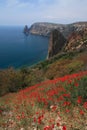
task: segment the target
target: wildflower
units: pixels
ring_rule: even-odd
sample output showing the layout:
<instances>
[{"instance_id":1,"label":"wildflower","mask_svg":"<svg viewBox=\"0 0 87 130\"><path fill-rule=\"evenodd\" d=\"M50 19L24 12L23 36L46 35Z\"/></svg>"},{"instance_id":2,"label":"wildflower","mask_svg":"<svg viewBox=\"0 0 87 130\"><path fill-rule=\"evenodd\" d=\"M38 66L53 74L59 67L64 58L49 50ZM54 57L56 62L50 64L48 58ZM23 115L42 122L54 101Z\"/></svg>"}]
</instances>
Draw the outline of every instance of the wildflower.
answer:
<instances>
[{"instance_id":1,"label":"wildflower","mask_svg":"<svg viewBox=\"0 0 87 130\"><path fill-rule=\"evenodd\" d=\"M43 113L42 115L38 117L38 124L41 124L42 120L44 117Z\"/></svg>"},{"instance_id":2,"label":"wildflower","mask_svg":"<svg viewBox=\"0 0 87 130\"><path fill-rule=\"evenodd\" d=\"M63 104L63 106L70 106L71 103L69 101L65 101Z\"/></svg>"},{"instance_id":3,"label":"wildflower","mask_svg":"<svg viewBox=\"0 0 87 130\"><path fill-rule=\"evenodd\" d=\"M21 117L21 118L25 118L25 115L23 111Z\"/></svg>"},{"instance_id":4,"label":"wildflower","mask_svg":"<svg viewBox=\"0 0 87 130\"><path fill-rule=\"evenodd\" d=\"M66 126L63 126L62 130L66 130Z\"/></svg>"},{"instance_id":5,"label":"wildflower","mask_svg":"<svg viewBox=\"0 0 87 130\"><path fill-rule=\"evenodd\" d=\"M34 116L34 122L36 122L36 118Z\"/></svg>"},{"instance_id":6,"label":"wildflower","mask_svg":"<svg viewBox=\"0 0 87 130\"><path fill-rule=\"evenodd\" d=\"M77 100L77 102L79 105L82 101L82 97L80 95Z\"/></svg>"},{"instance_id":7,"label":"wildflower","mask_svg":"<svg viewBox=\"0 0 87 130\"><path fill-rule=\"evenodd\" d=\"M60 125L59 121L57 124L58 128Z\"/></svg>"},{"instance_id":8,"label":"wildflower","mask_svg":"<svg viewBox=\"0 0 87 130\"><path fill-rule=\"evenodd\" d=\"M19 115L15 117L19 120L21 119L21 116Z\"/></svg>"},{"instance_id":9,"label":"wildflower","mask_svg":"<svg viewBox=\"0 0 87 130\"><path fill-rule=\"evenodd\" d=\"M80 115L84 115L84 111L82 110L80 110Z\"/></svg>"},{"instance_id":10,"label":"wildflower","mask_svg":"<svg viewBox=\"0 0 87 130\"><path fill-rule=\"evenodd\" d=\"M68 109L66 109L66 113L69 113L71 111Z\"/></svg>"},{"instance_id":11,"label":"wildflower","mask_svg":"<svg viewBox=\"0 0 87 130\"><path fill-rule=\"evenodd\" d=\"M71 84L72 82L72 80L70 78L68 81L68 84Z\"/></svg>"},{"instance_id":12,"label":"wildflower","mask_svg":"<svg viewBox=\"0 0 87 130\"><path fill-rule=\"evenodd\" d=\"M41 124L41 117L38 117L38 124Z\"/></svg>"},{"instance_id":13,"label":"wildflower","mask_svg":"<svg viewBox=\"0 0 87 130\"><path fill-rule=\"evenodd\" d=\"M50 126L46 126L45 128L44 126L44 130L50 130L52 128Z\"/></svg>"},{"instance_id":14,"label":"wildflower","mask_svg":"<svg viewBox=\"0 0 87 130\"><path fill-rule=\"evenodd\" d=\"M38 113L40 112L36 112L36 115L40 114Z\"/></svg>"},{"instance_id":15,"label":"wildflower","mask_svg":"<svg viewBox=\"0 0 87 130\"><path fill-rule=\"evenodd\" d=\"M64 97L66 97L70 98L70 94L63 94Z\"/></svg>"},{"instance_id":16,"label":"wildflower","mask_svg":"<svg viewBox=\"0 0 87 130\"><path fill-rule=\"evenodd\" d=\"M2 113L2 110L0 110L0 113Z\"/></svg>"},{"instance_id":17,"label":"wildflower","mask_svg":"<svg viewBox=\"0 0 87 130\"><path fill-rule=\"evenodd\" d=\"M87 108L87 102L84 102L83 106L86 110Z\"/></svg>"},{"instance_id":18,"label":"wildflower","mask_svg":"<svg viewBox=\"0 0 87 130\"><path fill-rule=\"evenodd\" d=\"M75 83L74 86L77 87L80 85L77 83Z\"/></svg>"},{"instance_id":19,"label":"wildflower","mask_svg":"<svg viewBox=\"0 0 87 130\"><path fill-rule=\"evenodd\" d=\"M57 106L51 106L50 109L51 107L52 111L55 111L57 108Z\"/></svg>"},{"instance_id":20,"label":"wildflower","mask_svg":"<svg viewBox=\"0 0 87 130\"><path fill-rule=\"evenodd\" d=\"M58 110L58 115L60 115L60 112Z\"/></svg>"},{"instance_id":21,"label":"wildflower","mask_svg":"<svg viewBox=\"0 0 87 130\"><path fill-rule=\"evenodd\" d=\"M54 128L54 124L52 124L52 128Z\"/></svg>"}]
</instances>

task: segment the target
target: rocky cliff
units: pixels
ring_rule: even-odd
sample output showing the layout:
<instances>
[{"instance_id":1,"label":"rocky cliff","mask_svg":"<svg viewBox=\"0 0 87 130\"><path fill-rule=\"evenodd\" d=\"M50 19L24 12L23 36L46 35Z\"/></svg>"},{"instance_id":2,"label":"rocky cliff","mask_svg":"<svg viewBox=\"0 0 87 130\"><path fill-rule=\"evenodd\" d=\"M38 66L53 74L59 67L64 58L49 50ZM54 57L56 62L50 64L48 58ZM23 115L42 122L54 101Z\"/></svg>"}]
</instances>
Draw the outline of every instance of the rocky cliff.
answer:
<instances>
[{"instance_id":1,"label":"rocky cliff","mask_svg":"<svg viewBox=\"0 0 87 130\"><path fill-rule=\"evenodd\" d=\"M64 37L62 33L61 33L57 30L52 31L50 35L49 45L48 54L48 58L52 57L57 54L61 51L67 52L70 51L76 51L81 50L87 48L87 27L85 26L80 26L79 24L79 29L76 23L75 27L76 29L65 38Z\"/></svg>"},{"instance_id":2,"label":"rocky cliff","mask_svg":"<svg viewBox=\"0 0 87 130\"><path fill-rule=\"evenodd\" d=\"M79 31L76 31L69 35L69 36L65 45L64 50L65 51L71 51L78 50L82 49L87 48L87 26L86 28Z\"/></svg>"},{"instance_id":3,"label":"rocky cliff","mask_svg":"<svg viewBox=\"0 0 87 130\"><path fill-rule=\"evenodd\" d=\"M25 35L29 35L29 30L27 25L25 25L23 32Z\"/></svg>"},{"instance_id":4,"label":"rocky cliff","mask_svg":"<svg viewBox=\"0 0 87 130\"><path fill-rule=\"evenodd\" d=\"M35 23L32 25L31 26L29 29L29 33L32 34L46 36L50 36L51 31L55 29L59 30L64 36L65 37L67 38L71 33L75 31L79 31L86 27L87 27L87 22L79 22L71 24L57 24L42 22L37 22L39 23Z\"/></svg>"},{"instance_id":5,"label":"rocky cliff","mask_svg":"<svg viewBox=\"0 0 87 130\"><path fill-rule=\"evenodd\" d=\"M44 22L40 23L34 23L28 30L27 29L28 33L37 35L48 36L50 37L49 43L48 54L48 58L49 58L55 55L61 51L62 50L68 52L66 51L70 51L79 50L79 49L87 47L87 22L80 22L69 24L59 24L47 23ZM26 28L25 29L26 31Z\"/></svg>"},{"instance_id":6,"label":"rocky cliff","mask_svg":"<svg viewBox=\"0 0 87 130\"><path fill-rule=\"evenodd\" d=\"M47 56L48 59L53 56L60 52L63 47L65 44L66 40L64 36L57 30L56 29L52 31L50 35L49 45L48 54L48 58Z\"/></svg>"},{"instance_id":7,"label":"rocky cliff","mask_svg":"<svg viewBox=\"0 0 87 130\"><path fill-rule=\"evenodd\" d=\"M62 29L63 27L63 25L62 24L58 24L48 23L43 22L41 23L34 23L29 29L29 33L32 34L38 35L49 36L51 31L58 28L58 27Z\"/></svg>"}]
</instances>

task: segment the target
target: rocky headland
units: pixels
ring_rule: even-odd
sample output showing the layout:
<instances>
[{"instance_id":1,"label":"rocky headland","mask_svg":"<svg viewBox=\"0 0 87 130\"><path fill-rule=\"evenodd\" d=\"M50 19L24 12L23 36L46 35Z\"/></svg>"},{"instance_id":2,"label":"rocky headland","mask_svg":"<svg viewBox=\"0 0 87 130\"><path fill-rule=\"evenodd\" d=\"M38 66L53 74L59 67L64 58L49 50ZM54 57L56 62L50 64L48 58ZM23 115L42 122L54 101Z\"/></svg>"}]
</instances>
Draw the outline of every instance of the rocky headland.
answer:
<instances>
[{"instance_id":1,"label":"rocky headland","mask_svg":"<svg viewBox=\"0 0 87 130\"><path fill-rule=\"evenodd\" d=\"M28 29L30 34L40 35L45 36L50 36L50 33L55 29L59 30L64 36L64 37L68 37L68 35L75 31L79 31L83 29L84 27L84 30L86 26L87 28L87 22L78 22L70 24L58 24L43 22L40 22L32 24L30 28Z\"/></svg>"},{"instance_id":2,"label":"rocky headland","mask_svg":"<svg viewBox=\"0 0 87 130\"><path fill-rule=\"evenodd\" d=\"M45 36L49 37L49 43L48 54L47 58L53 57L55 55L61 51L72 51L81 49L87 47L87 22L78 22L70 24L58 24L50 23L42 22L38 22L40 23L36 23L32 24L30 28L29 29L26 25L24 30L25 34L31 34Z\"/></svg>"}]
</instances>

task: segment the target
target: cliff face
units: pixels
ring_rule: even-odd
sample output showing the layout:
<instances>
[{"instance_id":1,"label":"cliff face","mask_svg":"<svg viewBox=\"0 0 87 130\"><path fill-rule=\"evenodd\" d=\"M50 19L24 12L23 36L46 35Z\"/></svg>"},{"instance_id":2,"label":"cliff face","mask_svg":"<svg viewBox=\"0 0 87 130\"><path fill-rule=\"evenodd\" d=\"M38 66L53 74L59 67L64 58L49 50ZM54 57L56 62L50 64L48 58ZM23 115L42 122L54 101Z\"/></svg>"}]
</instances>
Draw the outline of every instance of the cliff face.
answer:
<instances>
[{"instance_id":1,"label":"cliff face","mask_svg":"<svg viewBox=\"0 0 87 130\"><path fill-rule=\"evenodd\" d=\"M63 47L63 51L71 51L78 50L82 48L87 48L87 22L79 22L71 24L60 24L46 23L42 22L44 23L36 23L31 26L27 31L31 34L46 36L49 36L50 38L49 43L48 54L48 58L49 58L55 55L61 51Z\"/></svg>"},{"instance_id":2,"label":"cliff face","mask_svg":"<svg viewBox=\"0 0 87 130\"><path fill-rule=\"evenodd\" d=\"M61 34L63 33L61 33L57 30L52 31L50 36L50 40L48 41L50 41L49 45L48 54L48 58L52 57L57 54L61 51L67 52L72 51L76 51L81 50L87 48L87 27L83 28L82 27L78 29L73 32L65 39L63 35Z\"/></svg>"},{"instance_id":3,"label":"cliff face","mask_svg":"<svg viewBox=\"0 0 87 130\"><path fill-rule=\"evenodd\" d=\"M48 59L53 56L60 52L63 47L65 44L66 40L62 34L57 30L56 29L52 31L50 35L49 45L48 54L48 58L47 56Z\"/></svg>"},{"instance_id":4,"label":"cliff face","mask_svg":"<svg viewBox=\"0 0 87 130\"><path fill-rule=\"evenodd\" d=\"M67 44L66 42L64 49L66 51L71 51L78 50L82 49L87 48L87 28L83 29L79 31L74 32L71 34L70 35L67 40Z\"/></svg>"}]
</instances>

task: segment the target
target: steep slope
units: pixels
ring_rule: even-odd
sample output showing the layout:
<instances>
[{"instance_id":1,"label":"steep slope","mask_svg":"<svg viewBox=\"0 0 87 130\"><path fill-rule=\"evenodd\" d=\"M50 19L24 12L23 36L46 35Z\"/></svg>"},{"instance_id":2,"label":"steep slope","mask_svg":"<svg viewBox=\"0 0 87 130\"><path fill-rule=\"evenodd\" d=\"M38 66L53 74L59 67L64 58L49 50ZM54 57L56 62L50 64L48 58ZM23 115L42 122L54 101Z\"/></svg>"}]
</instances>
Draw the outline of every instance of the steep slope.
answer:
<instances>
[{"instance_id":1,"label":"steep slope","mask_svg":"<svg viewBox=\"0 0 87 130\"><path fill-rule=\"evenodd\" d=\"M44 82L35 85L22 90L17 93L13 94L9 94L2 97L0 97L0 130L49 130L86 130L87 126L87 92L86 94L87 88L87 71L82 71L84 72L77 73L71 74L73 75L68 75Z\"/></svg>"},{"instance_id":2,"label":"steep slope","mask_svg":"<svg viewBox=\"0 0 87 130\"><path fill-rule=\"evenodd\" d=\"M56 29L52 31L50 35L49 46L48 53L48 57L46 58L49 58L55 55L60 52L66 41L66 40L62 34L57 30Z\"/></svg>"},{"instance_id":3,"label":"steep slope","mask_svg":"<svg viewBox=\"0 0 87 130\"><path fill-rule=\"evenodd\" d=\"M5 94L10 92L14 92L19 91L19 90L28 86L34 85L38 83L40 83L47 80L52 79L63 76L69 74L76 73L82 71L87 70L87 48L84 48L84 49L76 51L65 52L61 52L53 57L49 59L39 63L31 67L23 68L22 68L19 70L15 70L12 68L11 68L4 70L0 70L0 96L4 95Z\"/></svg>"},{"instance_id":4,"label":"steep slope","mask_svg":"<svg viewBox=\"0 0 87 130\"><path fill-rule=\"evenodd\" d=\"M80 22L69 24L59 24L47 23L44 22L40 23L34 23L29 29L29 33L32 34L45 36L49 36L50 37L49 42L48 54L47 58L49 58L55 55L61 51L67 52L68 51L79 50L83 48L87 47L87 22ZM55 31L56 29L56 33Z\"/></svg>"},{"instance_id":5,"label":"steep slope","mask_svg":"<svg viewBox=\"0 0 87 130\"><path fill-rule=\"evenodd\" d=\"M83 48L87 48L87 26L86 28L81 30L75 31L71 34L69 36L67 40L67 42L64 49L66 50L64 51L68 51L79 50Z\"/></svg>"},{"instance_id":6,"label":"steep slope","mask_svg":"<svg viewBox=\"0 0 87 130\"><path fill-rule=\"evenodd\" d=\"M48 52L48 58L49 58L57 54L61 51L62 53L62 51L66 52L71 51L77 51L81 49L87 48L87 28L85 24L85 27L83 23L82 25L84 26L81 26L78 24L73 25L75 26L76 30L75 30L71 33L69 35L66 39L67 40L63 40L65 39L63 35L61 34L63 33L59 33L62 35L57 35L57 30L55 34L54 32L56 31L52 31L50 37ZM79 25L79 29L78 27Z\"/></svg>"}]
</instances>

